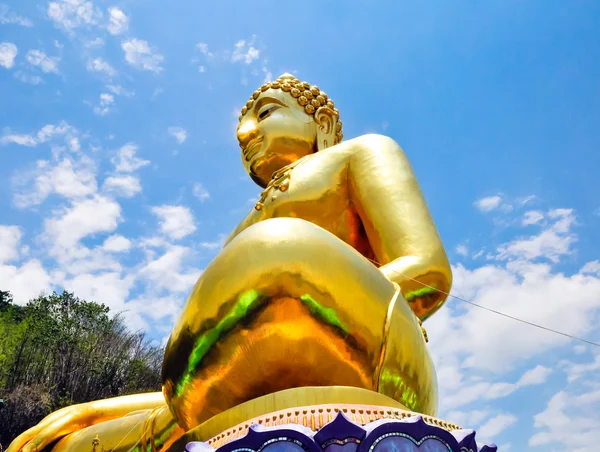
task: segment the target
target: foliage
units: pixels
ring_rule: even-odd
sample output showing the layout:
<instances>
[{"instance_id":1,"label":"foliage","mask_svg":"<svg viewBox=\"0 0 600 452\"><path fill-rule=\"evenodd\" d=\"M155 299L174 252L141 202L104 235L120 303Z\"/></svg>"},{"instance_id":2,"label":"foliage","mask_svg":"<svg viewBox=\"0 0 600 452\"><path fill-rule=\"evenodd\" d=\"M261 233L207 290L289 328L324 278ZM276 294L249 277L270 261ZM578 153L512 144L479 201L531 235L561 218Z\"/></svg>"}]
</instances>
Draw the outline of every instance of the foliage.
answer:
<instances>
[{"instance_id":1,"label":"foliage","mask_svg":"<svg viewBox=\"0 0 600 452\"><path fill-rule=\"evenodd\" d=\"M17 434L34 425L50 412L68 405L133 393L159 390L162 350L152 345L143 332L130 332L121 315L111 316L108 307L98 303L81 300L68 292L39 297L30 301L24 306L17 306L8 292L0 292L0 391L0 444L7 446Z\"/></svg>"}]
</instances>

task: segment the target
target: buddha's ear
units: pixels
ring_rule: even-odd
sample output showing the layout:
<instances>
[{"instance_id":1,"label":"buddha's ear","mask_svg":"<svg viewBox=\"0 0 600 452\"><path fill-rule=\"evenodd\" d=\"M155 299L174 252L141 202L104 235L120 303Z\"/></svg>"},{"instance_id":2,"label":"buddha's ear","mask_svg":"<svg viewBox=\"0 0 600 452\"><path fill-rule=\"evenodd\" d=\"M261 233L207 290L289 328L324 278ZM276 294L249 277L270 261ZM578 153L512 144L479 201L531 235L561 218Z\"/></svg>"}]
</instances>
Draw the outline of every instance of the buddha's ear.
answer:
<instances>
[{"instance_id":1,"label":"buddha's ear","mask_svg":"<svg viewBox=\"0 0 600 452\"><path fill-rule=\"evenodd\" d=\"M317 149L322 150L335 144L335 133L336 125L338 120L337 115L332 109L326 106L321 107L315 112L314 117L317 127Z\"/></svg>"}]
</instances>

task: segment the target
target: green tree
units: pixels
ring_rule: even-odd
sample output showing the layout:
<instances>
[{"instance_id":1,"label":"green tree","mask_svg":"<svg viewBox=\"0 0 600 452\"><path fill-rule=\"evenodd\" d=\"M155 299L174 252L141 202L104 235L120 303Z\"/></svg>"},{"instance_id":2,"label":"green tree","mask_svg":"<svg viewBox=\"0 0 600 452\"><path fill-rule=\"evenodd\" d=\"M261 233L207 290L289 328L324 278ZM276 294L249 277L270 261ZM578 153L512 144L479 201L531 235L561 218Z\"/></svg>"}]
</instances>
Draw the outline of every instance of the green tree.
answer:
<instances>
[{"instance_id":1,"label":"green tree","mask_svg":"<svg viewBox=\"0 0 600 452\"><path fill-rule=\"evenodd\" d=\"M131 332L121 315L111 315L106 305L79 299L69 292L37 297L22 307L15 304L10 293L0 291L0 360L0 399L4 399L4 408L0 407L0 444L8 444L15 436L36 423L49 413L66 405L122 395L160 389L160 368L162 360L162 349L151 344L143 332Z\"/></svg>"}]
</instances>

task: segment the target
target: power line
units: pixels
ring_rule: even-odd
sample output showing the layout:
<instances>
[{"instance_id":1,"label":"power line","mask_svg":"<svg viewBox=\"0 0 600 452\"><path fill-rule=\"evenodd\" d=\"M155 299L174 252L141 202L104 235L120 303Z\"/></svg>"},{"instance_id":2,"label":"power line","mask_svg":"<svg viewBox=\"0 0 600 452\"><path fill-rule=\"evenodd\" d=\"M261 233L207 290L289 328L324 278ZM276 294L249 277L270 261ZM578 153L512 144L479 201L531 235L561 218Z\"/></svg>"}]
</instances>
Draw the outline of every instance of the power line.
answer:
<instances>
[{"instance_id":1,"label":"power line","mask_svg":"<svg viewBox=\"0 0 600 452\"><path fill-rule=\"evenodd\" d=\"M566 333L529 321L486 307L463 298L444 291L417 280L393 269L389 270L407 279L408 279L432 290L465 303L490 312L542 330L550 332L600 348L600 343L598 343L585 339ZM372 259L366 258L377 266L381 266L382 265Z\"/></svg>"}]
</instances>

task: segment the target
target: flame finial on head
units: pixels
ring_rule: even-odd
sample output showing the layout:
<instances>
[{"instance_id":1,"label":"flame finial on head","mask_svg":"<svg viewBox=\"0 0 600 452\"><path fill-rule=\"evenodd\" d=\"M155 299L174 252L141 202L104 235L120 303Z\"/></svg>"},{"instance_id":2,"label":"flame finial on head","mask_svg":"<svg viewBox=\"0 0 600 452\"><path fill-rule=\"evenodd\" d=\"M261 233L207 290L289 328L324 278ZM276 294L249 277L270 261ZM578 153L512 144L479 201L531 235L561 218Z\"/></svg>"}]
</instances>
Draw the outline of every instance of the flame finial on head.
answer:
<instances>
[{"instance_id":1,"label":"flame finial on head","mask_svg":"<svg viewBox=\"0 0 600 452\"><path fill-rule=\"evenodd\" d=\"M342 128L342 123L339 119L339 112L335 107L334 102L328 98L327 94L314 85L298 80L293 74L285 73L278 77L275 81L265 83L258 89L254 92L246 104L242 109L238 120L241 121L243 117L253 106L255 101L261 94L269 89L279 89L290 94L303 107L305 112L313 117L320 107L327 107L333 111L337 118L335 144L340 143L343 137Z\"/></svg>"}]
</instances>

